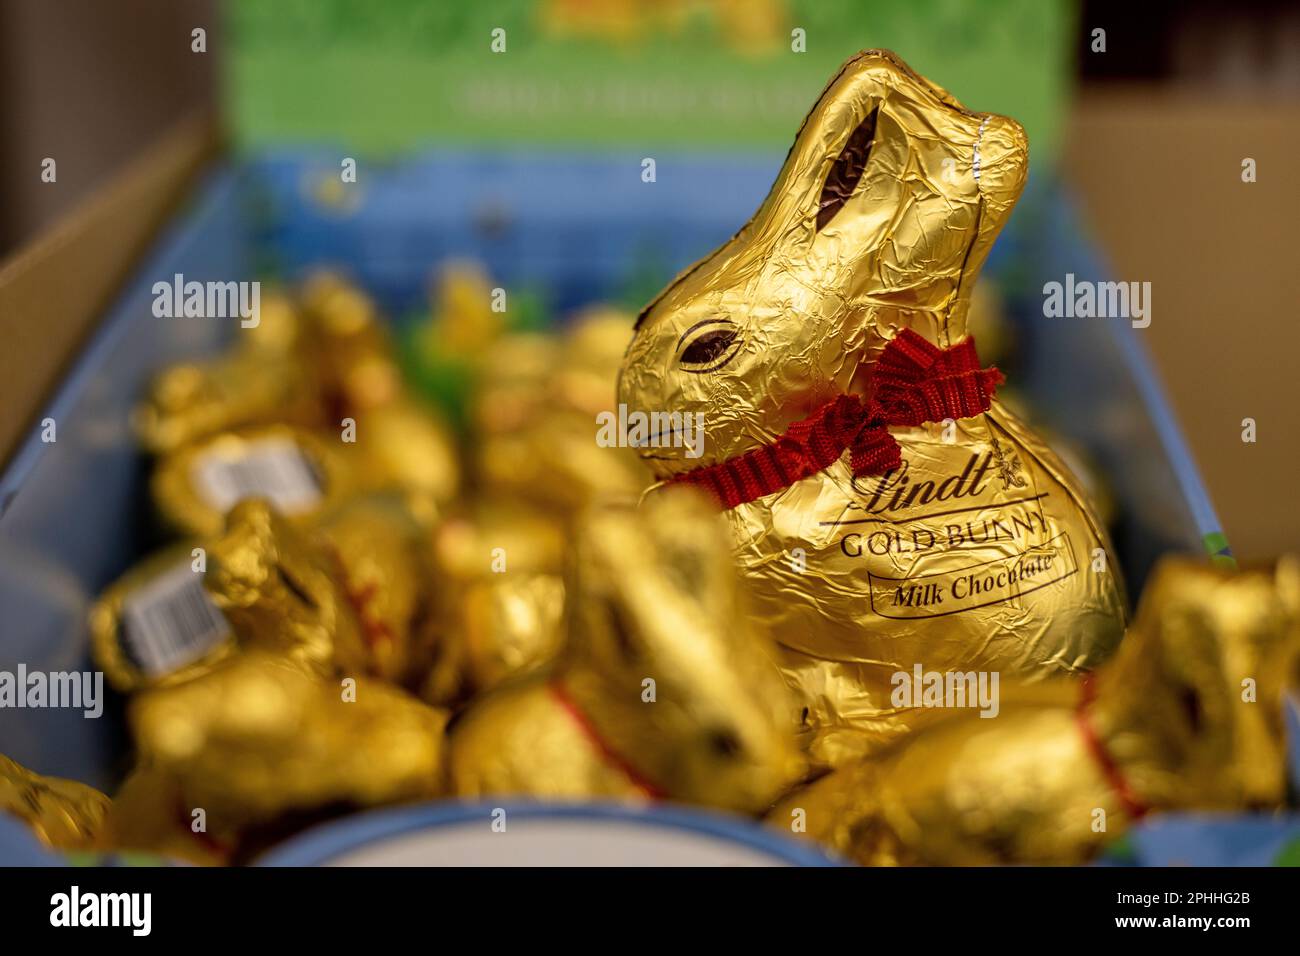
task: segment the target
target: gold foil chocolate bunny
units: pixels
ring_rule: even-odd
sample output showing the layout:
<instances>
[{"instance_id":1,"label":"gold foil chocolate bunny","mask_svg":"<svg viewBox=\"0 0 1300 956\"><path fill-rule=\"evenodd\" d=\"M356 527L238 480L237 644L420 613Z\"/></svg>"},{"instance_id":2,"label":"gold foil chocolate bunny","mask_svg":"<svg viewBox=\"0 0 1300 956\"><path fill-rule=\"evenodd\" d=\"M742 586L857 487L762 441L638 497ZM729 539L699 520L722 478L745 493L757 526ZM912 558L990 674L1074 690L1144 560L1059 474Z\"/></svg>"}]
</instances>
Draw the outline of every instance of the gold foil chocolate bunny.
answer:
<instances>
[{"instance_id":1,"label":"gold foil chocolate bunny","mask_svg":"<svg viewBox=\"0 0 1300 956\"><path fill-rule=\"evenodd\" d=\"M427 529L410 510L406 497L393 494L377 494L355 497L322 520L311 544L324 551L334 565L334 578L340 585L359 622L365 653L365 672L400 685L410 683L427 670L431 660L438 609L438 583Z\"/></svg>"},{"instance_id":2,"label":"gold foil chocolate bunny","mask_svg":"<svg viewBox=\"0 0 1300 956\"><path fill-rule=\"evenodd\" d=\"M154 454L172 453L187 444L217 432L235 428L275 422L314 425L322 424L321 381L310 365L297 359L302 336L301 322L293 303L283 291L267 294L261 301L257 326L237 331L235 346L213 360L179 363L159 372L133 414L133 425L143 447Z\"/></svg>"},{"instance_id":3,"label":"gold foil chocolate bunny","mask_svg":"<svg viewBox=\"0 0 1300 956\"><path fill-rule=\"evenodd\" d=\"M605 797L642 799L657 796L758 813L803 775L787 691L759 638L747 625L723 531L695 493L678 491L636 510L600 509L578 527L568 643L551 672L511 682L475 700L450 729L449 782L456 795L528 795L546 798Z\"/></svg>"},{"instance_id":4,"label":"gold foil chocolate bunny","mask_svg":"<svg viewBox=\"0 0 1300 956\"><path fill-rule=\"evenodd\" d=\"M1295 687L1300 649L1300 565L1285 561L1274 571L1232 572L1184 559L1168 559L1145 591L1137 620L1114 659L1083 680L1060 678L1032 685L1005 686L994 718L964 710L921 730L881 756L838 769L784 800L769 816L774 826L794 829L864 864L1071 864L1086 861L1146 813L1170 809L1222 810L1280 806L1286 790L1282 700L1288 685Z\"/></svg>"},{"instance_id":5,"label":"gold foil chocolate bunny","mask_svg":"<svg viewBox=\"0 0 1300 956\"><path fill-rule=\"evenodd\" d=\"M225 530L203 546L185 542L167 547L132 568L102 594L88 615L95 659L119 691L127 692L192 679L241 646L273 649L309 663L324 674L336 667L377 676L399 684L414 680L429 668L435 619L435 574L427 529L407 507L407 498L394 493L354 496L322 517L314 528L301 529L280 515L269 501L253 498L242 500L225 516Z\"/></svg>"},{"instance_id":6,"label":"gold foil chocolate bunny","mask_svg":"<svg viewBox=\"0 0 1300 956\"><path fill-rule=\"evenodd\" d=\"M440 614L432 664L420 695L433 704L455 706L510 678L548 664L563 647L565 586L562 574L566 544L566 528L554 515L500 497L480 502L466 514L450 516L435 529L433 547L439 590L445 599L438 602Z\"/></svg>"},{"instance_id":7,"label":"gold foil chocolate bunny","mask_svg":"<svg viewBox=\"0 0 1300 956\"><path fill-rule=\"evenodd\" d=\"M301 530L278 515L271 504L259 498L242 501L228 514L226 531L210 546L204 586L244 646L279 652L321 674L379 677L397 684L412 682L428 668L435 618L435 576L424 527L412 516L399 496L376 495L355 498L323 520L317 529Z\"/></svg>"},{"instance_id":8,"label":"gold foil chocolate bunny","mask_svg":"<svg viewBox=\"0 0 1300 956\"><path fill-rule=\"evenodd\" d=\"M568 515L595 500L637 500L647 476L634 451L615 442L592 442L604 417L616 417L614 386L624 354L630 317L615 309L594 308L575 316L559 341L533 333L505 336L495 344L495 362L483 370L473 403L473 420L479 439L476 459L479 475L490 493L530 501L546 509L559 509Z\"/></svg>"},{"instance_id":9,"label":"gold foil chocolate bunny","mask_svg":"<svg viewBox=\"0 0 1300 956\"><path fill-rule=\"evenodd\" d=\"M733 239L675 279L641 314L620 375L618 401L650 423L630 433L658 480L705 487L723 506L760 615L780 643L783 671L802 697L811 752L820 763L837 764L901 734L922 715L891 707L889 676L897 670L973 668L1036 676L1086 671L1107 657L1121 638L1125 613L1120 579L1104 533L1073 476L1055 455L992 397L1001 375L981 367L965 323L975 277L1022 188L1028 163L1024 133L1012 119L969 111L887 51L868 51L848 60L810 112L766 201ZM704 453L679 438L703 426Z\"/></svg>"},{"instance_id":10,"label":"gold foil chocolate bunny","mask_svg":"<svg viewBox=\"0 0 1300 956\"><path fill-rule=\"evenodd\" d=\"M435 796L441 791L446 714L383 682L359 678L350 683L324 678L281 655L252 651L234 656L193 681L142 693L132 700L130 718L140 766L116 801L111 816L110 839L118 846L174 853L203 862L218 862L266 838L276 825L292 830L287 815L330 814L350 809ZM205 828L197 837L191 823L195 809L203 810Z\"/></svg>"},{"instance_id":11,"label":"gold foil chocolate bunny","mask_svg":"<svg viewBox=\"0 0 1300 956\"><path fill-rule=\"evenodd\" d=\"M591 441L600 415L613 415L613 386L625 346L628 317L614 309L592 309L574 318L562 338L533 334L504 335L493 344L492 363L482 370L472 405L477 442L475 487L482 494L472 512L449 519L437 533L439 561L454 605L441 637L439 658L426 687L426 699L445 704L548 662L561 647L564 586L560 572L566 529L580 509L596 501L636 501L646 474L632 449ZM495 568L487 556L508 541L508 566Z\"/></svg>"},{"instance_id":12,"label":"gold foil chocolate bunny","mask_svg":"<svg viewBox=\"0 0 1300 956\"><path fill-rule=\"evenodd\" d=\"M269 332L204 368L180 366L166 372L137 413L146 447L162 452L151 479L152 496L165 525L183 534L212 535L220 531L224 513L245 497L268 497L285 516L308 524L356 493L400 491L423 520L431 521L458 490L459 466L452 434L440 416L406 391L389 335L372 300L338 276L322 272L303 286L301 315L296 314L289 332L265 342Z\"/></svg>"},{"instance_id":13,"label":"gold foil chocolate bunny","mask_svg":"<svg viewBox=\"0 0 1300 956\"><path fill-rule=\"evenodd\" d=\"M227 517L225 532L209 547L204 586L244 646L275 652L305 668L323 675L365 673L368 650L360 617L348 595L335 556L321 548L315 539L280 516L269 502L253 497L234 506Z\"/></svg>"}]
</instances>

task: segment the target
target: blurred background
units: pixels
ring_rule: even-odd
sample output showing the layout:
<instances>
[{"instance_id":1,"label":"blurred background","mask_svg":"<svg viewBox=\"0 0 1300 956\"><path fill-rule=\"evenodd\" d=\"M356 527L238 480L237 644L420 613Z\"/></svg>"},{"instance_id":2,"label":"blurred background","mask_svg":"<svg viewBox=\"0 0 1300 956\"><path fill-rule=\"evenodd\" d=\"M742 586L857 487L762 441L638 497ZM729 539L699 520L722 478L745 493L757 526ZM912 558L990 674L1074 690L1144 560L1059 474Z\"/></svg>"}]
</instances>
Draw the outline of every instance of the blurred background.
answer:
<instances>
[{"instance_id":1,"label":"blurred background","mask_svg":"<svg viewBox=\"0 0 1300 956\"><path fill-rule=\"evenodd\" d=\"M741 0L490 0L474 3L337 0L0 0L0 262L39 255L114 190L138 190L131 221L100 224L94 261L71 292L50 281L26 297L80 295L85 303L106 302L192 172L217 147L247 153L285 142L321 144L379 162L431 144L602 149L784 152L802 117L840 61L862 47L889 46L972 108L1014 115L1029 131L1034 175L1057 174L1074 193L1115 279L1152 282L1153 323L1140 335L1154 358L1238 558L1262 558L1300 545L1300 512L1288 499L1300 457L1300 432L1291 409L1300 381L1300 272L1294 265L1300 186L1294 171L1300 140L1300 9L1293 3L1154 2ZM484 65L494 29L504 29L506 52ZM1257 421L1258 442L1241 442L1242 419ZM56 182L39 178L46 157L58 157ZM792 55L792 30L805 31L805 51ZM1255 160L1256 182L1242 182L1245 159ZM0 323L6 301L0 264Z\"/></svg>"}]
</instances>

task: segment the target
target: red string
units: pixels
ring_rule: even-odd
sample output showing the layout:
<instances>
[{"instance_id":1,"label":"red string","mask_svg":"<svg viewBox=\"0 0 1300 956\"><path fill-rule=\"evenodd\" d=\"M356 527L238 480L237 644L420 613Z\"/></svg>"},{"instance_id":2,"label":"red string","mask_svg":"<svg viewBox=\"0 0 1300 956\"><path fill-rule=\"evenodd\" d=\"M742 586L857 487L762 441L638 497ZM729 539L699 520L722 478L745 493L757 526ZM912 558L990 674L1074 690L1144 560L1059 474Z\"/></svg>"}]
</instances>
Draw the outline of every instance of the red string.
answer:
<instances>
[{"instance_id":1,"label":"red string","mask_svg":"<svg viewBox=\"0 0 1300 956\"><path fill-rule=\"evenodd\" d=\"M550 692L558 703L570 716L579 727L605 763L615 768L648 798L656 800L666 799L667 794L646 778L609 745L590 721L587 716L569 695L558 680L552 680L549 685Z\"/></svg>"},{"instance_id":2,"label":"red string","mask_svg":"<svg viewBox=\"0 0 1300 956\"><path fill-rule=\"evenodd\" d=\"M1114 758L1098 734L1089 714L1088 709L1096 698L1094 675L1090 673L1083 677L1080 700L1076 710L1076 721L1090 754L1099 766L1112 790L1116 793L1126 814L1133 819L1140 819L1149 812L1149 808L1136 794L1127 781Z\"/></svg>"},{"instance_id":3,"label":"red string","mask_svg":"<svg viewBox=\"0 0 1300 956\"><path fill-rule=\"evenodd\" d=\"M228 861L233 853L233 848L210 835L205 831L195 831L192 825L191 814L186 808L182 797L178 793L176 800L177 823L189 833L191 838L209 853L218 857L224 861Z\"/></svg>"},{"instance_id":4,"label":"red string","mask_svg":"<svg viewBox=\"0 0 1300 956\"><path fill-rule=\"evenodd\" d=\"M874 396L869 402L856 395L838 395L808 417L791 425L779 439L733 458L675 476L670 483L690 484L710 491L726 510L775 492L827 468L849 450L851 471L858 477L886 472L901 465L901 448L888 430L890 426L908 426L968 417L987 411L997 386L1005 380L996 368L981 369L972 336L947 349L941 349L908 328L889 341L873 368Z\"/></svg>"},{"instance_id":5,"label":"red string","mask_svg":"<svg viewBox=\"0 0 1300 956\"><path fill-rule=\"evenodd\" d=\"M387 622L373 612L372 603L379 593L379 588L377 582L372 581L359 588L354 587L341 554L331 543L327 543L327 549L336 565L343 593L359 622L363 638L369 648L392 647L397 641Z\"/></svg>"}]
</instances>

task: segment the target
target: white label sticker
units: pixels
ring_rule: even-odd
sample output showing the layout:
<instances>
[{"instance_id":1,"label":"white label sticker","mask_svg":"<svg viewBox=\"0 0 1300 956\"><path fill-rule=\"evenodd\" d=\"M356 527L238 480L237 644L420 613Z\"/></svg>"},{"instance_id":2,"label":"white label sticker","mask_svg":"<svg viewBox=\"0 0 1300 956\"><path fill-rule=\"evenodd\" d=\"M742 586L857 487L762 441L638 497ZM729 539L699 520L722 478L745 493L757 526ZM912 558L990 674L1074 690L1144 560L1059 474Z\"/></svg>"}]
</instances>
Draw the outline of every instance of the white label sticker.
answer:
<instances>
[{"instance_id":1,"label":"white label sticker","mask_svg":"<svg viewBox=\"0 0 1300 956\"><path fill-rule=\"evenodd\" d=\"M204 656L231 633L228 623L202 586L203 576L186 562L156 578L135 592L124 603L122 614L123 639L131 656L145 673L155 677L167 674Z\"/></svg>"},{"instance_id":2,"label":"white label sticker","mask_svg":"<svg viewBox=\"0 0 1300 956\"><path fill-rule=\"evenodd\" d=\"M304 512L318 505L322 497L319 480L311 464L301 449L291 440L276 438L263 440L249 445L242 456L233 458L211 453L198 460L195 466L195 478L201 493L209 505L223 512L245 498L260 497L268 499L278 511L286 515Z\"/></svg>"}]
</instances>

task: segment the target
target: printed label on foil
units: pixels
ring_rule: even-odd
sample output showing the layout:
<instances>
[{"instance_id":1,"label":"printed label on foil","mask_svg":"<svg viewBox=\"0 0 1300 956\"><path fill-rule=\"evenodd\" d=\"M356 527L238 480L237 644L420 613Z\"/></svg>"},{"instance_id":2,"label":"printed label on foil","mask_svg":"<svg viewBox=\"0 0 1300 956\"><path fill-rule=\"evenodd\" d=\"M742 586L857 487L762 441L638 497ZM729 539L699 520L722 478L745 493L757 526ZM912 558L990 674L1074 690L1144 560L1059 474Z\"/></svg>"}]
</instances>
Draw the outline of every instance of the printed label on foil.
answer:
<instances>
[{"instance_id":1,"label":"printed label on foil","mask_svg":"<svg viewBox=\"0 0 1300 956\"><path fill-rule=\"evenodd\" d=\"M124 602L122 613L124 639L129 653L143 671L150 676L164 675L203 657L230 635L229 624L202 586L203 577L185 561L142 587Z\"/></svg>"},{"instance_id":2,"label":"printed label on foil","mask_svg":"<svg viewBox=\"0 0 1300 956\"><path fill-rule=\"evenodd\" d=\"M1068 534L1062 533L1045 543L1029 547L1019 553L967 566L963 568L899 578L868 573L871 608L882 617L898 619L930 618L957 613L1004 602L1032 592L1073 575L1077 570Z\"/></svg>"},{"instance_id":3,"label":"printed label on foil","mask_svg":"<svg viewBox=\"0 0 1300 956\"><path fill-rule=\"evenodd\" d=\"M320 482L310 462L302 450L291 441L276 438L262 440L248 446L238 458L211 452L195 463L195 475L201 495L210 506L224 512L243 499L250 497L265 497L283 514L297 514L317 506L322 498Z\"/></svg>"}]
</instances>

